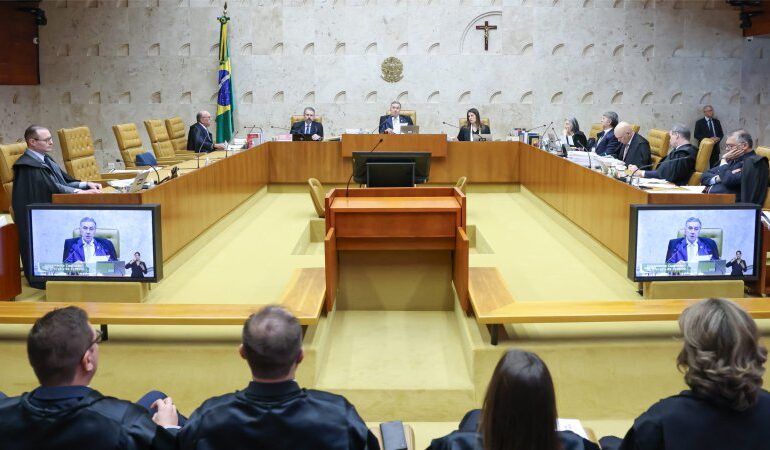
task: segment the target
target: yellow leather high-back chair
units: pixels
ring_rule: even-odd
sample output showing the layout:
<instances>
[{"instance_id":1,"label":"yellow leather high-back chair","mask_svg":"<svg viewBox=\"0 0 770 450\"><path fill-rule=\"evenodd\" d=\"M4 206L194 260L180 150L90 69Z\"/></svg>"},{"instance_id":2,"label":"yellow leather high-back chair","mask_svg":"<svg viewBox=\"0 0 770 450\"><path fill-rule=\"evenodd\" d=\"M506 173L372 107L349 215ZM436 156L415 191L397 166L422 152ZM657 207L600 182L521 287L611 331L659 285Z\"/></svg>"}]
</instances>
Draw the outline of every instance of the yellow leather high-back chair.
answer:
<instances>
[{"instance_id":1,"label":"yellow leather high-back chair","mask_svg":"<svg viewBox=\"0 0 770 450\"><path fill-rule=\"evenodd\" d=\"M325 218L325 191L322 184L318 179L314 178L309 178L308 181L309 191L314 207L319 218Z\"/></svg>"},{"instance_id":2,"label":"yellow leather high-back chair","mask_svg":"<svg viewBox=\"0 0 770 450\"><path fill-rule=\"evenodd\" d=\"M631 127L634 133L638 133L640 129L640 126L637 124L631 124Z\"/></svg>"},{"instance_id":3,"label":"yellow leather high-back chair","mask_svg":"<svg viewBox=\"0 0 770 450\"><path fill-rule=\"evenodd\" d=\"M414 110L403 110L403 109L400 111L400 115L407 116L412 120L413 125L418 125L417 120L416 111ZM384 115L384 116L388 116L390 115L390 111L386 111Z\"/></svg>"},{"instance_id":4,"label":"yellow leather high-back chair","mask_svg":"<svg viewBox=\"0 0 770 450\"><path fill-rule=\"evenodd\" d=\"M758 155L766 157L770 160L770 147L767 147L759 146L755 148L755 151ZM765 201L763 205L763 209L770 209L770 195L769 195L765 197Z\"/></svg>"},{"instance_id":5,"label":"yellow leather high-back chair","mask_svg":"<svg viewBox=\"0 0 770 450\"><path fill-rule=\"evenodd\" d=\"M467 120L466 118L462 118L458 120L459 125L461 128L465 126L466 126ZM482 125L489 127L490 123L488 118L482 118L481 121Z\"/></svg>"},{"instance_id":6,"label":"yellow leather high-back chair","mask_svg":"<svg viewBox=\"0 0 770 450\"><path fill-rule=\"evenodd\" d=\"M708 170L711 156L715 142L709 138L703 138L700 142L696 159L695 170L690 179L688 185L694 186L701 185L700 180L704 171Z\"/></svg>"},{"instance_id":7,"label":"yellow leather high-back chair","mask_svg":"<svg viewBox=\"0 0 770 450\"><path fill-rule=\"evenodd\" d=\"M588 138L590 138L597 139L598 133L602 132L602 128L601 123L592 123L590 129L588 133Z\"/></svg>"},{"instance_id":8,"label":"yellow leather high-back chair","mask_svg":"<svg viewBox=\"0 0 770 450\"><path fill-rule=\"evenodd\" d=\"M165 126L172 145L173 149L176 154L184 154L188 151L187 146L186 125L180 117L176 116L165 120Z\"/></svg>"},{"instance_id":9,"label":"yellow leather high-back chair","mask_svg":"<svg viewBox=\"0 0 770 450\"><path fill-rule=\"evenodd\" d=\"M648 133L647 138L648 139L651 151L651 158L655 168L659 164L660 160L666 156L669 150L670 138L668 131L657 129L651 129Z\"/></svg>"},{"instance_id":10,"label":"yellow leather high-back chair","mask_svg":"<svg viewBox=\"0 0 770 450\"><path fill-rule=\"evenodd\" d=\"M290 118L290 126L298 122L301 122L305 120L304 115L292 115ZM319 123L323 123L323 117L319 115L315 117L313 121Z\"/></svg>"},{"instance_id":11,"label":"yellow leather high-back chair","mask_svg":"<svg viewBox=\"0 0 770 450\"><path fill-rule=\"evenodd\" d=\"M76 179L92 181L101 179L100 173L95 156L95 150L91 134L88 127L83 126L69 129L64 128L57 131L58 136L66 169L69 174Z\"/></svg>"},{"instance_id":12,"label":"yellow leather high-back chair","mask_svg":"<svg viewBox=\"0 0 770 450\"><path fill-rule=\"evenodd\" d=\"M149 137L153 151L157 159L180 158L176 154L165 125L163 121L158 119L146 120L143 122ZM190 155L190 159L195 156Z\"/></svg>"},{"instance_id":13,"label":"yellow leather high-back chair","mask_svg":"<svg viewBox=\"0 0 770 450\"><path fill-rule=\"evenodd\" d=\"M136 168L136 155L148 152L143 146L136 125L133 123L114 125L112 128L116 138L118 146L126 168Z\"/></svg>"},{"instance_id":14,"label":"yellow leather high-back chair","mask_svg":"<svg viewBox=\"0 0 770 450\"><path fill-rule=\"evenodd\" d=\"M0 183L2 183L2 188L0 188L0 209L4 211L9 211L13 214L11 210L11 198L13 186L13 177L14 179L13 165L26 150L27 146L26 142L21 142L3 145L0 145Z\"/></svg>"},{"instance_id":15,"label":"yellow leather high-back chair","mask_svg":"<svg viewBox=\"0 0 770 450\"><path fill-rule=\"evenodd\" d=\"M461 192L466 193L467 180L467 176L461 176L458 180L455 185Z\"/></svg>"}]
</instances>

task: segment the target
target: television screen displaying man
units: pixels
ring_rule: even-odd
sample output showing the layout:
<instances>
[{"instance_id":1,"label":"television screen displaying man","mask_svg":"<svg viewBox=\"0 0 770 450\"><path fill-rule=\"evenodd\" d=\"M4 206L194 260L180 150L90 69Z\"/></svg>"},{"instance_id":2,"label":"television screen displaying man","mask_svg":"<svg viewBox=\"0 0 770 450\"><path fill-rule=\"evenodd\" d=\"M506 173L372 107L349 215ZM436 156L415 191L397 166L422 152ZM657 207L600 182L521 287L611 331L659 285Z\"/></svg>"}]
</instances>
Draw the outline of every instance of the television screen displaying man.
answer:
<instances>
[{"instance_id":1,"label":"television screen displaying man","mask_svg":"<svg viewBox=\"0 0 770 450\"><path fill-rule=\"evenodd\" d=\"M712 239L699 236L703 225L698 217L691 217L686 220L684 231L684 237L669 240L666 258L666 262L671 263L686 262L691 263L700 261L719 260L719 251L716 242Z\"/></svg>"},{"instance_id":2,"label":"television screen displaying man","mask_svg":"<svg viewBox=\"0 0 770 450\"><path fill-rule=\"evenodd\" d=\"M400 113L401 107L401 103L397 101L393 101L390 106L389 115L381 116L379 123L379 133L383 134L401 134L401 126L410 126L414 125L412 120L409 116L401 115Z\"/></svg>"},{"instance_id":3,"label":"television screen displaying man","mask_svg":"<svg viewBox=\"0 0 770 450\"><path fill-rule=\"evenodd\" d=\"M320 122L315 122L315 110L311 107L305 107L303 114L305 120L292 124L290 132L292 134L299 134L307 136L310 136L313 141L318 141L322 140L324 135L323 126Z\"/></svg>"},{"instance_id":4,"label":"television screen displaying man","mask_svg":"<svg viewBox=\"0 0 770 450\"><path fill-rule=\"evenodd\" d=\"M63 254L63 263L72 263L79 262L92 263L106 261L117 261L116 251L111 241L107 239L95 237L96 229L96 222L93 218L85 217L80 220L79 230L80 232L80 238L65 239Z\"/></svg>"}]
</instances>

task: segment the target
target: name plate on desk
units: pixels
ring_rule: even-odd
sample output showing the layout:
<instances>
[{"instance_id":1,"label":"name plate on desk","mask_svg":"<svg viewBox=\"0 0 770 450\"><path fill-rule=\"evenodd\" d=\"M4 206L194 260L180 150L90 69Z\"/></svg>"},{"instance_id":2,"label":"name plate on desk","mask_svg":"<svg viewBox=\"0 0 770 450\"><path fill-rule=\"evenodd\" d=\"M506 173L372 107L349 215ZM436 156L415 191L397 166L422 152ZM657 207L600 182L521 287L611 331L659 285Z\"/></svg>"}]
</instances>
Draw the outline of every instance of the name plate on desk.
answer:
<instances>
[{"instance_id":1,"label":"name plate on desk","mask_svg":"<svg viewBox=\"0 0 770 450\"><path fill-rule=\"evenodd\" d=\"M352 157L352 152L369 151L377 147L375 151L402 152L415 152L415 151L431 153L431 157L436 158L443 158L447 156L447 138L445 134L410 134L406 135L394 134L343 134L341 142L341 157ZM382 143L378 142L382 139Z\"/></svg>"}]
</instances>

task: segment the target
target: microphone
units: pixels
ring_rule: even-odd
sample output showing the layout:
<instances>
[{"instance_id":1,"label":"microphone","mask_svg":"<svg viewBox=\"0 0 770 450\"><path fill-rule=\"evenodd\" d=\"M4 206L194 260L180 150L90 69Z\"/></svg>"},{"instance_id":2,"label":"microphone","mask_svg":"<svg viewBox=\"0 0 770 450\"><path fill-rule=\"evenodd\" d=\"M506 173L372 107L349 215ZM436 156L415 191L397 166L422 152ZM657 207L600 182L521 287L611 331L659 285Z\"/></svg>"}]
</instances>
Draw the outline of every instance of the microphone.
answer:
<instances>
[{"instance_id":1,"label":"microphone","mask_svg":"<svg viewBox=\"0 0 770 450\"><path fill-rule=\"evenodd\" d=\"M209 138L209 134L207 129L204 128L205 133L204 138L196 151L196 159L197 163L196 164L196 168L199 169L200 167L200 154L204 145Z\"/></svg>"},{"instance_id":2,"label":"microphone","mask_svg":"<svg viewBox=\"0 0 770 450\"><path fill-rule=\"evenodd\" d=\"M588 161L588 168L591 170L593 170L593 168L591 160L591 151L581 144L578 144L581 149L587 153Z\"/></svg>"},{"instance_id":3,"label":"microphone","mask_svg":"<svg viewBox=\"0 0 770 450\"><path fill-rule=\"evenodd\" d=\"M536 130L550 125L544 124L543 124L543 125L535 127L529 130L525 129L525 132L528 132Z\"/></svg>"},{"instance_id":4,"label":"microphone","mask_svg":"<svg viewBox=\"0 0 770 450\"><path fill-rule=\"evenodd\" d=\"M540 140L543 141L544 141L549 129L550 129L554 122L552 121L551 121L546 128L543 133L543 139ZM549 141L550 143L550 138Z\"/></svg>"},{"instance_id":5,"label":"microphone","mask_svg":"<svg viewBox=\"0 0 770 450\"><path fill-rule=\"evenodd\" d=\"M375 130L376 132L377 130L379 135L379 130L383 123L385 123L386 120L387 122L388 117L392 117L390 115L386 115L385 114L384 119L382 119L376 128L372 130L369 134L375 134Z\"/></svg>"},{"instance_id":6,"label":"microphone","mask_svg":"<svg viewBox=\"0 0 770 450\"><path fill-rule=\"evenodd\" d=\"M156 168L152 165L149 166L152 168L156 175L156 179L157 181L156 185L158 185L162 183L162 182L160 178L159 173ZM165 181L165 180L166 179L162 180Z\"/></svg>"},{"instance_id":7,"label":"microphone","mask_svg":"<svg viewBox=\"0 0 770 450\"><path fill-rule=\"evenodd\" d=\"M636 172L642 169L650 168L655 164L653 163L654 164L649 164L644 166L638 167L634 170L629 178L628 183L629 184L633 183L632 182L633 177ZM666 163L683 159L686 159L690 156L684 156L680 157L671 159L667 159L667 160L662 162L659 166Z\"/></svg>"},{"instance_id":8,"label":"microphone","mask_svg":"<svg viewBox=\"0 0 770 450\"><path fill-rule=\"evenodd\" d=\"M354 174L351 170L351 174L348 181L347 180L345 195L346 198L350 196L348 194L349 192L349 186ZM372 153L383 141L385 139L381 138L380 138L377 143L368 153Z\"/></svg>"},{"instance_id":9,"label":"microphone","mask_svg":"<svg viewBox=\"0 0 770 450\"><path fill-rule=\"evenodd\" d=\"M270 128L275 129L277 129L285 131L292 131L288 128L280 127L272 125L271 126Z\"/></svg>"},{"instance_id":10,"label":"microphone","mask_svg":"<svg viewBox=\"0 0 770 450\"><path fill-rule=\"evenodd\" d=\"M450 126L454 128L458 128L459 129L460 127L456 125L445 122L442 121L442 124Z\"/></svg>"}]
</instances>

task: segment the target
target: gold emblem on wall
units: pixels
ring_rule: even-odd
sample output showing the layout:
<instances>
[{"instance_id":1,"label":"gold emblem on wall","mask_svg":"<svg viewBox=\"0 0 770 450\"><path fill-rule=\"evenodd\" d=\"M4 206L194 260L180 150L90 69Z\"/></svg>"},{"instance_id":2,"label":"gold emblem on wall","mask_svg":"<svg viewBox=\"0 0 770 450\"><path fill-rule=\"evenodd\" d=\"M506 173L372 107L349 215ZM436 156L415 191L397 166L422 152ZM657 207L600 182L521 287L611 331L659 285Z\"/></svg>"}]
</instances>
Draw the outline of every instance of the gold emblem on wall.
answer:
<instances>
[{"instance_id":1,"label":"gold emblem on wall","mask_svg":"<svg viewBox=\"0 0 770 450\"><path fill-rule=\"evenodd\" d=\"M390 83L394 83L400 81L403 77L403 64L398 58L394 57L388 57L383 61L381 65L382 75L382 79Z\"/></svg>"}]
</instances>

